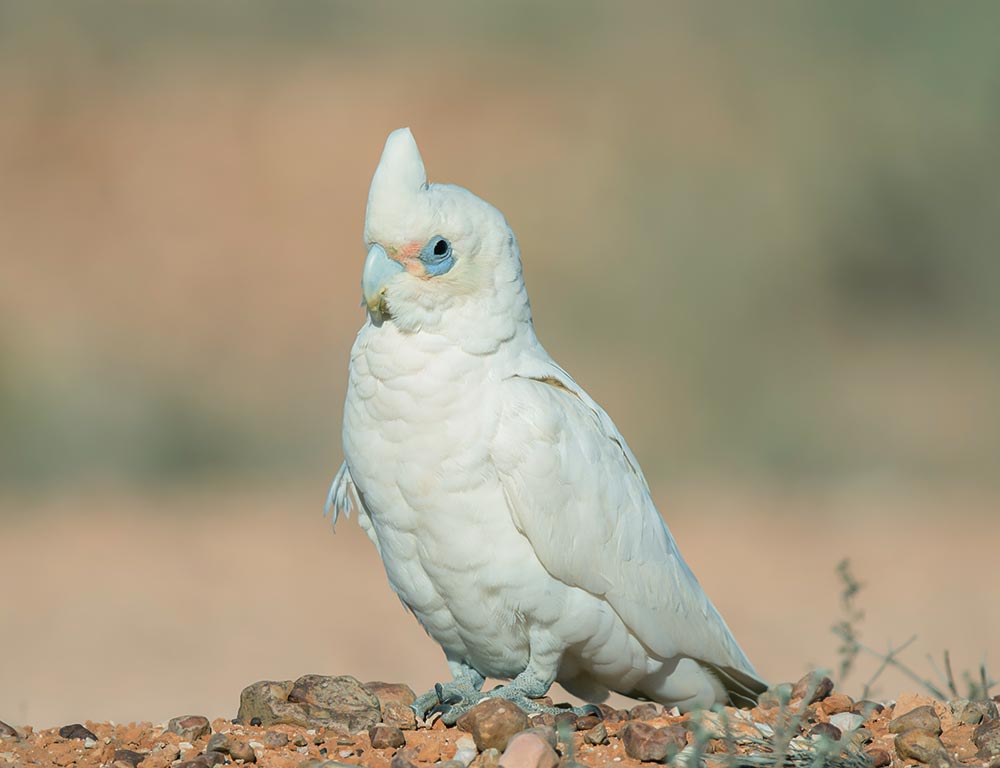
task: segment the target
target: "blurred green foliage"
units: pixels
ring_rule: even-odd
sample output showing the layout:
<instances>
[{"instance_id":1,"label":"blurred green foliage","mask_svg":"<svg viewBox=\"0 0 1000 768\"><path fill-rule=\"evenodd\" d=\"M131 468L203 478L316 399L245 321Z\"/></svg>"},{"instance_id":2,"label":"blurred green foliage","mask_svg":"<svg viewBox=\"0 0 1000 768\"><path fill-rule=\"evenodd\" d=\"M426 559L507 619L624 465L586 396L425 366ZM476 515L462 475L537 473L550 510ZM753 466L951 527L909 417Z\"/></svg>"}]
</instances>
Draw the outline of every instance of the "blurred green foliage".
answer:
<instances>
[{"instance_id":1,"label":"blurred green foliage","mask_svg":"<svg viewBox=\"0 0 1000 768\"><path fill-rule=\"evenodd\" d=\"M388 3L6 3L0 4L0 82L83 102L90 91L115 87L155 103L158 90L210 79L246 101L298 84L306 70L329 74L330 86L314 98L339 100L340 151L375 155L386 131L412 119L434 177L467 185L504 210L521 240L537 324L548 349L608 408L653 480L708 476L786 483L883 480L995 485L1000 471L1000 270L996 244L1000 214L1000 8L994 4L873 3ZM306 337L261 340L229 327L233 347L273 345L271 361L247 363L237 348L223 373L202 374L218 357L181 345L170 368L122 345L92 316L91 353L70 357L31 342L31 329L47 327L44 312L0 305L6 345L0 349L0 482L10 489L71 485L96 476L141 483L325 473L335 469L346 350L360 315ZM340 262L325 264L315 278L355 284L361 261L357 219L333 233L351 239ZM15 191L0 200L0 264L39 257L3 237ZM16 167L21 144L0 144L0 169ZM366 182L352 178L345 196L363 206ZM236 264L246 255L231 243L216 256ZM378 83L359 97L343 83ZM322 164L325 145L300 146ZM275 188L289 199L302 190Z\"/></svg>"}]
</instances>

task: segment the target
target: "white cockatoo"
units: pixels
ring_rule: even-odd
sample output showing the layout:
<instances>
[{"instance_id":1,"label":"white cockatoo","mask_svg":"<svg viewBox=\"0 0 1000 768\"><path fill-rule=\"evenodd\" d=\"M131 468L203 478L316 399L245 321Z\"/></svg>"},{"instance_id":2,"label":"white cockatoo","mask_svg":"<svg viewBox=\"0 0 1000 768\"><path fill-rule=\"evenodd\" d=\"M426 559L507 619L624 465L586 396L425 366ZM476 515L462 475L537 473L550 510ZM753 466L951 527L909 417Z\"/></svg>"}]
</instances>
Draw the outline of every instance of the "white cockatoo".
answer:
<instances>
[{"instance_id":1,"label":"white cockatoo","mask_svg":"<svg viewBox=\"0 0 1000 768\"><path fill-rule=\"evenodd\" d=\"M765 687L687 565L652 500L638 462L608 415L548 354L535 335L516 238L501 212L462 187L427 182L423 161L409 128L390 133L369 190L364 231L367 254L361 285L368 316L353 345L343 424L344 462L329 492L333 520L356 504L359 523L376 546L392 589L444 651L454 679L419 697L414 706L420 717L437 708L449 723L484 696L505 697L531 712L555 680L583 700L600 701L611 691L688 710L717 703L752 704ZM512 682L482 693L485 677L508 679Z\"/></svg>"}]
</instances>

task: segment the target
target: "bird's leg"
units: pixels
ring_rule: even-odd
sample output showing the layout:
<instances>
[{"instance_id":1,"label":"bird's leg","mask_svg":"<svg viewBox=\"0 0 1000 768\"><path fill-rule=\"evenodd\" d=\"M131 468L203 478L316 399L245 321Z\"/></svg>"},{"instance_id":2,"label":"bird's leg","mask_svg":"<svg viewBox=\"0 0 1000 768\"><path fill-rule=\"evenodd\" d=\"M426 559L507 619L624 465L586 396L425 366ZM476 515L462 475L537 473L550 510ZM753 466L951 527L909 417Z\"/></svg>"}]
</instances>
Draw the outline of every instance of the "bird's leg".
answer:
<instances>
[{"instance_id":1,"label":"bird's leg","mask_svg":"<svg viewBox=\"0 0 1000 768\"><path fill-rule=\"evenodd\" d=\"M446 723L451 724L461 715L485 696L480 692L485 680L484 676L466 663L449 661L449 666L454 678L452 682L438 683L429 691L418 697L411 706L418 718L425 719L437 712L441 713ZM451 714L454 709L456 714Z\"/></svg>"},{"instance_id":2,"label":"bird's leg","mask_svg":"<svg viewBox=\"0 0 1000 768\"><path fill-rule=\"evenodd\" d=\"M530 657L527 667L508 684L497 686L484 694L479 691L484 681L483 677L466 665L451 665L456 679L455 683L435 686L440 689L436 699L434 691L420 697L412 706L419 716L424 717L419 708L426 701L431 701L430 712L439 711L445 724L454 724L459 717L484 698L501 698L512 702L528 714L543 713L557 714L571 712L579 716L594 714L600 715L600 710L593 705L571 708L547 706L533 700L543 697L548 691L554 681L563 650L559 642L546 642L549 638L542 634L532 638ZM460 682L461 675L471 672L477 676L474 690L470 692L468 684ZM458 696L454 698L447 696L451 691Z\"/></svg>"}]
</instances>

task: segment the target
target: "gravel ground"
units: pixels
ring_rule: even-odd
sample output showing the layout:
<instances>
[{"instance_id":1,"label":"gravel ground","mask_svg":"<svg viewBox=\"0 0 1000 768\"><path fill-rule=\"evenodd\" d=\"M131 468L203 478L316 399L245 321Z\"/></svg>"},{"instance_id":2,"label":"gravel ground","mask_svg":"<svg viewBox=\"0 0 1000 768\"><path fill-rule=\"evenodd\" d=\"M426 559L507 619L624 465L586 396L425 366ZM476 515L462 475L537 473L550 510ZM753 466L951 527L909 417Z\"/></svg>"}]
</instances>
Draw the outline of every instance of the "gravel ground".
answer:
<instances>
[{"instance_id":1,"label":"gravel ground","mask_svg":"<svg viewBox=\"0 0 1000 768\"><path fill-rule=\"evenodd\" d=\"M407 707L414 693L403 684L361 683L348 676L334 678L311 675L292 681L261 682L244 689L237 718L209 720L197 714L182 714L165 723L89 722L39 730L0 723L0 768L33 766L139 768L205 768L230 763L254 763L261 768L333 768L339 764L399 768L440 765L444 768L544 768L616 765L629 768L643 764L667 763L691 766L702 760L705 768L735 765L816 765L817 755L826 755L826 766L1000 766L1000 721L995 700L942 702L915 694L903 694L888 702L857 702L835 690L827 678L810 677L772 689L755 709L685 715L648 703L625 710L602 706L600 715L577 717L570 712L527 716L506 700L484 700L448 728L440 718L417 724Z\"/></svg>"}]
</instances>

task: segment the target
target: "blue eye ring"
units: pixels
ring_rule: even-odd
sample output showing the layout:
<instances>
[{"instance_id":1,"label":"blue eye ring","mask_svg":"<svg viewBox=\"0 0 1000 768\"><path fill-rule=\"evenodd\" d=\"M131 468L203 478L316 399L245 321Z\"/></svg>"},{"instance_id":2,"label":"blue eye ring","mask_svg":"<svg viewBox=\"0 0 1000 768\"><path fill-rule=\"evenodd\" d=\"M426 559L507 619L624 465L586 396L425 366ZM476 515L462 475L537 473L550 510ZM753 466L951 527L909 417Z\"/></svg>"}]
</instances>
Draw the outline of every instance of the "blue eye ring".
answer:
<instances>
[{"instance_id":1,"label":"blue eye ring","mask_svg":"<svg viewBox=\"0 0 1000 768\"><path fill-rule=\"evenodd\" d=\"M454 258L450 241L440 235L434 235L423 248L419 257L429 275L436 276L446 273L451 269L454 263Z\"/></svg>"}]
</instances>

